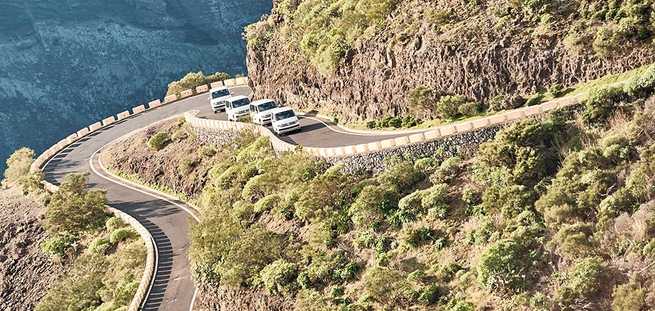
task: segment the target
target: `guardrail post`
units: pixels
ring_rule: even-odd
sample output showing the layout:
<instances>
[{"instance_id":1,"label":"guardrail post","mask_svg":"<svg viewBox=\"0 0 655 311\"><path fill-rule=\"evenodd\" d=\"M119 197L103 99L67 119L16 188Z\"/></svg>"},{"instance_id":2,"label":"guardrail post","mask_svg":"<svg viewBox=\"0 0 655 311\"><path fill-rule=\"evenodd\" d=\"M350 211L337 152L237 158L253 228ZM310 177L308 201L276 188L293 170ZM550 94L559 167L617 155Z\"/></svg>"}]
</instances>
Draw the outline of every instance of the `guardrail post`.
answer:
<instances>
[{"instance_id":1,"label":"guardrail post","mask_svg":"<svg viewBox=\"0 0 655 311\"><path fill-rule=\"evenodd\" d=\"M149 109L151 109L159 107L162 105L161 100L157 99L150 102L148 104Z\"/></svg>"}]
</instances>

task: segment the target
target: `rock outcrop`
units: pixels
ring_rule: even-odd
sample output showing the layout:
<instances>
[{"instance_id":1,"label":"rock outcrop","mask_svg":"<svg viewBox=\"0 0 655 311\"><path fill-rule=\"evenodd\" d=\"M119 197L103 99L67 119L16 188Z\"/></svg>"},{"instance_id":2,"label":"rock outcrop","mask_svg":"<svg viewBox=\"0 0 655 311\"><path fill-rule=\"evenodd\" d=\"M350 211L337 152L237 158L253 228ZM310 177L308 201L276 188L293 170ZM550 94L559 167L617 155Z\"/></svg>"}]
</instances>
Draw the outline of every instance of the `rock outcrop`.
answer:
<instances>
[{"instance_id":1,"label":"rock outcrop","mask_svg":"<svg viewBox=\"0 0 655 311\"><path fill-rule=\"evenodd\" d=\"M0 190L0 310L33 310L35 306L58 277L65 271L62 265L52 261L40 250L40 244L46 237L46 233L39 220L42 210L39 204L23 196L15 189Z\"/></svg>"},{"instance_id":2,"label":"rock outcrop","mask_svg":"<svg viewBox=\"0 0 655 311\"><path fill-rule=\"evenodd\" d=\"M249 45L247 57L249 76L252 80L256 97L271 97L304 110L316 110L337 116L341 120L357 120L378 118L390 115L399 115L408 113L409 93L418 86L427 86L443 94L460 94L484 102L497 95L529 95L555 84L570 86L612 73L619 73L655 61L655 49L648 44L638 44L626 49L618 49L608 56L599 56L588 47L577 50L566 45L565 40L567 33L566 23L572 22L570 18L552 24L552 29L543 34L538 32L537 26L521 28L520 21L503 29L498 29L498 18L484 15L464 17L446 29L437 30L424 16L429 9L444 8L443 4L424 1L403 1L392 16L388 17L384 27L371 37L357 42L334 73L325 75L318 72L296 45L285 42L279 26L283 21L274 15L261 23L274 24L268 43L262 46ZM482 1L488 4L501 1ZM407 29L401 35L399 29Z\"/></svg>"}]
</instances>

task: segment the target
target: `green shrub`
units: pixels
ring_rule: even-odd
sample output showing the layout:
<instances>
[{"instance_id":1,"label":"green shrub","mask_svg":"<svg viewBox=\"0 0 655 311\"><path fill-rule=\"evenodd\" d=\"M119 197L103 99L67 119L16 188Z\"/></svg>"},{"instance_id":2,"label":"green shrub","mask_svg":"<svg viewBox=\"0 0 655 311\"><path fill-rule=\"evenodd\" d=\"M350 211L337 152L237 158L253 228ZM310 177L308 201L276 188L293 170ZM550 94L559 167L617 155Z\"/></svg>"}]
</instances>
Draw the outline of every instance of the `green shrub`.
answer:
<instances>
[{"instance_id":1,"label":"green shrub","mask_svg":"<svg viewBox=\"0 0 655 311\"><path fill-rule=\"evenodd\" d=\"M185 158L180 161L178 168L181 174L188 174L192 172L195 166L199 164L199 160L197 159Z\"/></svg>"},{"instance_id":2,"label":"green shrub","mask_svg":"<svg viewBox=\"0 0 655 311\"><path fill-rule=\"evenodd\" d=\"M377 127L377 122L375 121L367 121L366 126L367 128L372 129Z\"/></svg>"},{"instance_id":3,"label":"green shrub","mask_svg":"<svg viewBox=\"0 0 655 311\"><path fill-rule=\"evenodd\" d=\"M119 228L126 227L127 225L123 220L115 216L108 218L105 223L105 228L106 226L107 231L111 232Z\"/></svg>"},{"instance_id":4,"label":"green shrub","mask_svg":"<svg viewBox=\"0 0 655 311\"><path fill-rule=\"evenodd\" d=\"M436 159L432 157L428 157L430 158L423 158L416 160L414 164L414 168L418 171L427 176L431 175L437 168L440 165Z\"/></svg>"},{"instance_id":5,"label":"green shrub","mask_svg":"<svg viewBox=\"0 0 655 311\"><path fill-rule=\"evenodd\" d=\"M264 286L270 294L288 294L295 290L294 286L298 270L295 264L289 262L283 259L278 259L265 267L261 270L260 275Z\"/></svg>"},{"instance_id":6,"label":"green shrub","mask_svg":"<svg viewBox=\"0 0 655 311\"><path fill-rule=\"evenodd\" d=\"M386 168L382 173L378 175L377 179L380 183L393 188L400 192L406 193L412 191L412 190L416 184L424 179L424 175L419 171L415 169L411 162L407 161L399 161L391 160L386 163Z\"/></svg>"},{"instance_id":7,"label":"green shrub","mask_svg":"<svg viewBox=\"0 0 655 311\"><path fill-rule=\"evenodd\" d=\"M576 223L574 224L563 224L557 232L550 243L551 246L556 249L557 253L564 258L578 258L590 255L597 247L593 241L592 236L594 232L594 228L593 224L587 223Z\"/></svg>"},{"instance_id":8,"label":"green shrub","mask_svg":"<svg viewBox=\"0 0 655 311\"><path fill-rule=\"evenodd\" d=\"M565 94L565 91L562 85L558 83L554 83L556 84L552 84L548 89L548 91L554 98L560 97Z\"/></svg>"},{"instance_id":9,"label":"green shrub","mask_svg":"<svg viewBox=\"0 0 655 311\"><path fill-rule=\"evenodd\" d=\"M65 232L60 232L62 233L57 233L51 236L42 243L41 247L43 251L51 256L63 257L69 249L73 248L76 243L78 239L75 235Z\"/></svg>"},{"instance_id":10,"label":"green shrub","mask_svg":"<svg viewBox=\"0 0 655 311\"><path fill-rule=\"evenodd\" d=\"M405 279L405 276L403 272L393 269L385 267L372 267L367 269L362 277L363 284L367 294L372 298L379 302L392 305L408 297L410 290L410 286Z\"/></svg>"},{"instance_id":11,"label":"green shrub","mask_svg":"<svg viewBox=\"0 0 655 311\"><path fill-rule=\"evenodd\" d=\"M582 116L586 124L597 124L605 121L613 114L618 103L624 95L622 88L618 87L606 87L603 88L592 90L584 103L584 109Z\"/></svg>"},{"instance_id":12,"label":"green shrub","mask_svg":"<svg viewBox=\"0 0 655 311\"><path fill-rule=\"evenodd\" d=\"M269 194L271 194L278 187L276 178L270 174L262 174L251 178L246 183L243 188L242 193L242 198L250 203L254 203Z\"/></svg>"},{"instance_id":13,"label":"green shrub","mask_svg":"<svg viewBox=\"0 0 655 311\"><path fill-rule=\"evenodd\" d=\"M201 154L206 157L212 157L218 153L217 149L213 146L204 146L201 150Z\"/></svg>"},{"instance_id":14,"label":"green shrub","mask_svg":"<svg viewBox=\"0 0 655 311\"><path fill-rule=\"evenodd\" d=\"M595 257L589 257L576 262L565 274L561 285L557 290L557 297L561 302L565 304L582 299L590 298L599 290L601 283L601 277L603 273L602 259Z\"/></svg>"},{"instance_id":15,"label":"green shrub","mask_svg":"<svg viewBox=\"0 0 655 311\"><path fill-rule=\"evenodd\" d=\"M478 279L482 286L492 290L499 291L520 292L529 288L533 283L534 278L538 271L535 267L541 259L541 251L539 247L535 247L528 237L519 237L519 239L503 239L491 245L482 255L477 267Z\"/></svg>"},{"instance_id":16,"label":"green shrub","mask_svg":"<svg viewBox=\"0 0 655 311\"><path fill-rule=\"evenodd\" d=\"M271 194L273 195L268 195L256 202L254 206L254 210L253 211L258 214L263 213L263 212L272 210L280 204L281 200L280 196L276 194Z\"/></svg>"},{"instance_id":17,"label":"green shrub","mask_svg":"<svg viewBox=\"0 0 655 311\"><path fill-rule=\"evenodd\" d=\"M409 95L409 108L417 112L430 112L433 108L435 100L435 91L425 86L419 86L412 90Z\"/></svg>"},{"instance_id":18,"label":"green shrub","mask_svg":"<svg viewBox=\"0 0 655 311\"><path fill-rule=\"evenodd\" d=\"M532 106L540 104L545 96L543 93L538 93L528 98L525 103L526 106Z\"/></svg>"},{"instance_id":19,"label":"green shrub","mask_svg":"<svg viewBox=\"0 0 655 311\"><path fill-rule=\"evenodd\" d=\"M645 305L645 300L647 292L646 289L642 288L637 282L633 281L629 283L615 286L612 295L613 299L612 304L612 310L633 311L639 311L643 309Z\"/></svg>"},{"instance_id":20,"label":"green shrub","mask_svg":"<svg viewBox=\"0 0 655 311\"><path fill-rule=\"evenodd\" d=\"M433 184L442 183L446 183L450 182L458 175L460 171L461 159L458 157L450 157L442 162L438 169L430 176L430 180Z\"/></svg>"},{"instance_id":21,"label":"green shrub","mask_svg":"<svg viewBox=\"0 0 655 311\"><path fill-rule=\"evenodd\" d=\"M442 234L436 230L428 227L421 227L417 228L412 228L408 230L405 234L405 242L412 247L415 248L434 242L442 238Z\"/></svg>"},{"instance_id":22,"label":"green shrub","mask_svg":"<svg viewBox=\"0 0 655 311\"><path fill-rule=\"evenodd\" d=\"M618 37L613 29L609 27L600 27L596 32L594 39L592 43L593 50L598 54L604 56L609 54L616 49L619 43L618 41Z\"/></svg>"},{"instance_id":23,"label":"green shrub","mask_svg":"<svg viewBox=\"0 0 655 311\"><path fill-rule=\"evenodd\" d=\"M4 172L4 177L6 182L13 184L17 183L24 178L29 174L30 168L34 160L35 152L28 148L23 147L15 151L6 161L6 168Z\"/></svg>"},{"instance_id":24,"label":"green shrub","mask_svg":"<svg viewBox=\"0 0 655 311\"><path fill-rule=\"evenodd\" d=\"M168 133L164 132L158 132L149 139L147 143L149 148L150 148L157 151L161 150L167 146L171 141L170 137L169 137Z\"/></svg>"},{"instance_id":25,"label":"green shrub","mask_svg":"<svg viewBox=\"0 0 655 311\"><path fill-rule=\"evenodd\" d=\"M467 103L468 101L465 96L457 95L447 95L442 97L436 102L435 109L441 118L448 119L454 119L460 116L459 107Z\"/></svg>"},{"instance_id":26,"label":"green shrub","mask_svg":"<svg viewBox=\"0 0 655 311\"><path fill-rule=\"evenodd\" d=\"M437 184L425 190L424 189L421 201L421 205L423 210L427 210L430 215L433 215L443 220L447 215L449 208L449 199L448 192L449 186L446 184Z\"/></svg>"},{"instance_id":27,"label":"green shrub","mask_svg":"<svg viewBox=\"0 0 655 311\"><path fill-rule=\"evenodd\" d=\"M82 256L76 260L73 266L62 279L49 288L47 293L39 302L35 309L38 311L48 311L71 310L79 311L86 310L92 310L101 305L102 300L99 294L104 287L103 282L104 273L107 266L107 262L103 255L92 255Z\"/></svg>"},{"instance_id":28,"label":"green shrub","mask_svg":"<svg viewBox=\"0 0 655 311\"><path fill-rule=\"evenodd\" d=\"M134 237L137 233L131 228L126 227L124 228L120 228L115 230L111 232L110 237L110 239L109 239L112 244L116 244L130 238Z\"/></svg>"},{"instance_id":29,"label":"green shrub","mask_svg":"<svg viewBox=\"0 0 655 311\"><path fill-rule=\"evenodd\" d=\"M396 128L400 128L402 125L402 119L399 117L393 117L388 121L389 126Z\"/></svg>"},{"instance_id":30,"label":"green shrub","mask_svg":"<svg viewBox=\"0 0 655 311\"><path fill-rule=\"evenodd\" d=\"M396 210L398 202L398 194L395 190L382 186L366 186L359 194L354 202L349 209L349 213L352 218L353 223L359 228L374 228L379 226L385 221L385 216Z\"/></svg>"},{"instance_id":31,"label":"green shrub","mask_svg":"<svg viewBox=\"0 0 655 311\"><path fill-rule=\"evenodd\" d=\"M250 203L245 201L238 201L235 202L231 211L232 216L239 220L242 224L246 225L252 223L255 219L254 205Z\"/></svg>"},{"instance_id":32,"label":"green shrub","mask_svg":"<svg viewBox=\"0 0 655 311\"><path fill-rule=\"evenodd\" d=\"M90 252L97 254L102 254L102 255L106 254L109 249L112 245L112 244L109 239L105 238L95 238L90 244L88 248Z\"/></svg>"},{"instance_id":33,"label":"green shrub","mask_svg":"<svg viewBox=\"0 0 655 311\"><path fill-rule=\"evenodd\" d=\"M479 114L481 109L480 105L476 102L468 102L461 104L458 108L458 110L459 114L468 117L475 116Z\"/></svg>"}]
</instances>

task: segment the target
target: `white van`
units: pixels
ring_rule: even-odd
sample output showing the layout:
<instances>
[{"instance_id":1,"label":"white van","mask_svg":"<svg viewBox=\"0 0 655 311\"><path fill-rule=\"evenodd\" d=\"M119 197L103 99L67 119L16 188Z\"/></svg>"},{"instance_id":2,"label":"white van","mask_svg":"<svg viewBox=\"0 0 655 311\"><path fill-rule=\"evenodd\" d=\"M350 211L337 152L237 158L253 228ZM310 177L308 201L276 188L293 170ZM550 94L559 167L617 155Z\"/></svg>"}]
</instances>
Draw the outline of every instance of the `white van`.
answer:
<instances>
[{"instance_id":1,"label":"white van","mask_svg":"<svg viewBox=\"0 0 655 311\"><path fill-rule=\"evenodd\" d=\"M214 113L225 110L225 106L227 99L232 95L227 87L219 87L217 88L212 88L209 93L211 106Z\"/></svg>"},{"instance_id":2,"label":"white van","mask_svg":"<svg viewBox=\"0 0 655 311\"><path fill-rule=\"evenodd\" d=\"M262 125L266 125L271 123L271 110L277 108L278 106L274 100L268 99L263 99L254 101L250 105L250 112L251 122Z\"/></svg>"},{"instance_id":3,"label":"white van","mask_svg":"<svg viewBox=\"0 0 655 311\"><path fill-rule=\"evenodd\" d=\"M300 126L298 118L292 108L288 107L279 107L271 110L272 120L272 127L275 133L279 135L285 133L293 131L300 130Z\"/></svg>"},{"instance_id":4,"label":"white van","mask_svg":"<svg viewBox=\"0 0 655 311\"><path fill-rule=\"evenodd\" d=\"M226 107L227 119L231 121L238 121L247 118L249 115L250 105L250 101L248 97L244 96L234 96L227 99L225 107Z\"/></svg>"}]
</instances>

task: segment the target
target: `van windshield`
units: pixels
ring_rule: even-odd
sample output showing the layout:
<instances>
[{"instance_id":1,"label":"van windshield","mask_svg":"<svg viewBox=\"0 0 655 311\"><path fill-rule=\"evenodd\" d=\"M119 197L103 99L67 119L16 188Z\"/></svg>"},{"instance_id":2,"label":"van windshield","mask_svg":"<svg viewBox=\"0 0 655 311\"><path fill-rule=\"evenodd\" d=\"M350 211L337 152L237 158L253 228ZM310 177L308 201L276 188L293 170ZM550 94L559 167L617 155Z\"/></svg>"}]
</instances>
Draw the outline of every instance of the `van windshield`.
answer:
<instances>
[{"instance_id":1,"label":"van windshield","mask_svg":"<svg viewBox=\"0 0 655 311\"><path fill-rule=\"evenodd\" d=\"M289 110L281 112L275 114L275 119L277 120L281 120L291 118L295 116L295 114L293 110Z\"/></svg>"},{"instance_id":2,"label":"van windshield","mask_svg":"<svg viewBox=\"0 0 655 311\"><path fill-rule=\"evenodd\" d=\"M230 94L228 90L226 89L223 89L219 90L212 92L212 98L215 99L220 97L229 96Z\"/></svg>"},{"instance_id":3,"label":"van windshield","mask_svg":"<svg viewBox=\"0 0 655 311\"><path fill-rule=\"evenodd\" d=\"M270 101L259 105L259 112L261 112L269 110L277 107L275 103L276 102Z\"/></svg>"},{"instance_id":4,"label":"van windshield","mask_svg":"<svg viewBox=\"0 0 655 311\"><path fill-rule=\"evenodd\" d=\"M233 108L237 108L245 106L249 104L249 100L246 98L242 98L244 99L237 100L232 102L232 106Z\"/></svg>"}]
</instances>

